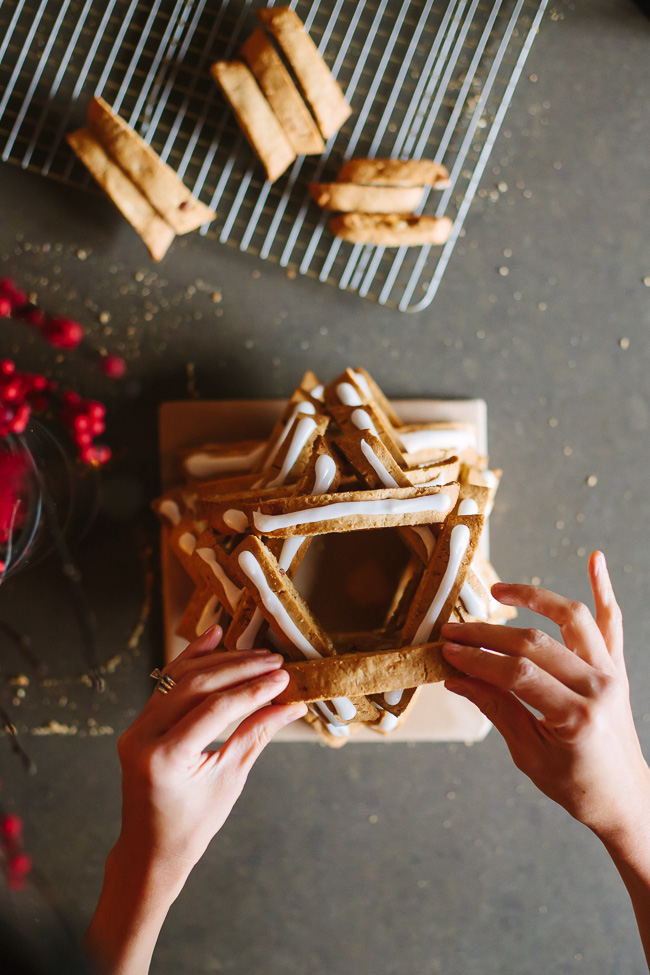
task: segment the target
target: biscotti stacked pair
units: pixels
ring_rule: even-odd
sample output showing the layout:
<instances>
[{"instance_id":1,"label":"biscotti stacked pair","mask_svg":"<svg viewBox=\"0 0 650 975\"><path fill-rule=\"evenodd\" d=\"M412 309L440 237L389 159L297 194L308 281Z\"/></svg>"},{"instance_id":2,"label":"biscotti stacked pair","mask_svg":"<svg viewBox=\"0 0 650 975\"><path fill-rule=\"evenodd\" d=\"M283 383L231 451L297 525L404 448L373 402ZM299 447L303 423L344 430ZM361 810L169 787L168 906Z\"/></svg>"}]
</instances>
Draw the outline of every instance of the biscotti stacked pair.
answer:
<instances>
[{"instance_id":1,"label":"biscotti stacked pair","mask_svg":"<svg viewBox=\"0 0 650 975\"><path fill-rule=\"evenodd\" d=\"M188 641L218 620L224 630L224 645L230 650L265 647L281 650L292 680L280 700L309 702L308 720L328 744L340 746L362 725L387 735L404 721L419 685L441 680L454 672L440 655L439 630L448 619L502 621L510 611L493 600L489 587L498 579L480 543L500 477L477 451L476 430L458 423L403 424L371 376L363 369L349 369L325 387L312 372L305 374L267 440L209 444L182 452L179 460L184 482L158 499L153 506L166 526L167 543L195 585L177 630ZM368 626L327 627L312 607L325 605L322 596L338 575L350 579L360 611L378 595L388 564L373 564L362 542L373 537L380 541L390 536L405 552L378 620ZM314 554L327 543L353 542L334 568L320 573ZM304 570L312 562L311 580Z\"/></svg>"},{"instance_id":2,"label":"biscotti stacked pair","mask_svg":"<svg viewBox=\"0 0 650 975\"><path fill-rule=\"evenodd\" d=\"M299 90L278 51L263 29L258 29L247 39L240 51L241 60L219 61L212 65L211 72L234 111L241 129L263 165L269 182L274 182L299 155L319 155L325 150L325 141L336 133L352 112L340 88L297 14L287 6L258 9L257 17L275 40L299 86Z\"/></svg>"},{"instance_id":3,"label":"biscotti stacked pair","mask_svg":"<svg viewBox=\"0 0 650 975\"><path fill-rule=\"evenodd\" d=\"M414 214L423 202L428 188L441 189L449 187L449 174L446 168L432 160L368 159L352 159L345 163L333 183L310 183L310 191L316 203L327 211L339 211L340 215L332 218L329 223L330 229L335 236L352 243L392 247L445 244L452 230L452 221L448 218Z\"/></svg>"}]
</instances>

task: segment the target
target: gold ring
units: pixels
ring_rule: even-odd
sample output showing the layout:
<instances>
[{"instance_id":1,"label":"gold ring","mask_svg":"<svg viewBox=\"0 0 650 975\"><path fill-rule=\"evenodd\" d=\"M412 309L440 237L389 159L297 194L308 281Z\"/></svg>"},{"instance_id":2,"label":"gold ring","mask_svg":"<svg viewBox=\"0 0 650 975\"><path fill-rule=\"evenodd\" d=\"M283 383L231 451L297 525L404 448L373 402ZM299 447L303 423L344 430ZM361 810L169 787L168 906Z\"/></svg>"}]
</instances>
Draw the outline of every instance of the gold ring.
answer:
<instances>
[{"instance_id":1,"label":"gold ring","mask_svg":"<svg viewBox=\"0 0 650 975\"><path fill-rule=\"evenodd\" d=\"M150 674L149 676L157 680L156 690L163 694L166 694L175 686L176 682L169 674L164 674L159 668L155 668Z\"/></svg>"}]
</instances>

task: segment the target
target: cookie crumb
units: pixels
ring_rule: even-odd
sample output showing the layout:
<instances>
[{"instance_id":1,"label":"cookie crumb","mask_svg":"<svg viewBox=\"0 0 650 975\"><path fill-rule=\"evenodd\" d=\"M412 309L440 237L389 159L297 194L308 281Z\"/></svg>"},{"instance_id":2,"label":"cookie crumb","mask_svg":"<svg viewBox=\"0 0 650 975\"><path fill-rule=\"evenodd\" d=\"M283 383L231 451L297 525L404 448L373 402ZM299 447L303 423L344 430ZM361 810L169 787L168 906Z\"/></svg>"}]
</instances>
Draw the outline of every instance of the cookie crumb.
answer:
<instances>
[{"instance_id":1,"label":"cookie crumb","mask_svg":"<svg viewBox=\"0 0 650 975\"><path fill-rule=\"evenodd\" d=\"M625 337L624 337L619 340L619 345L621 349L626 350L629 348L630 342L629 338Z\"/></svg>"},{"instance_id":2,"label":"cookie crumb","mask_svg":"<svg viewBox=\"0 0 650 975\"><path fill-rule=\"evenodd\" d=\"M597 485L598 481L598 479L596 475L592 474L587 477L586 482L589 487L593 487Z\"/></svg>"}]
</instances>

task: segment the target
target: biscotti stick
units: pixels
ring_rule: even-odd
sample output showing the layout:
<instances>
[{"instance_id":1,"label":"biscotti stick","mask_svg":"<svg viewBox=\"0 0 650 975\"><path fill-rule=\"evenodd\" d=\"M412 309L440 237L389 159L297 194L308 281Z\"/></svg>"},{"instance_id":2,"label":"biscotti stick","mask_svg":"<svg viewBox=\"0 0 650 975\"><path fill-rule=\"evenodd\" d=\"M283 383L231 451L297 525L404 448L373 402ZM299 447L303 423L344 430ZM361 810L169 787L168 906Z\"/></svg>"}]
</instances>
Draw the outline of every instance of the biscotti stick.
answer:
<instances>
[{"instance_id":1,"label":"biscotti stick","mask_svg":"<svg viewBox=\"0 0 650 975\"><path fill-rule=\"evenodd\" d=\"M405 187L414 186L430 186L440 189L449 186L449 173L445 167L430 160L368 159L353 159L346 162L339 172L337 180L362 184Z\"/></svg>"},{"instance_id":2,"label":"biscotti stick","mask_svg":"<svg viewBox=\"0 0 650 975\"><path fill-rule=\"evenodd\" d=\"M242 595L242 591L234 580L230 556L214 538L213 534L208 530L197 539L193 555L193 563L202 580L217 596L228 612L232 616L236 610Z\"/></svg>"},{"instance_id":3,"label":"biscotti stick","mask_svg":"<svg viewBox=\"0 0 650 975\"><path fill-rule=\"evenodd\" d=\"M390 214L391 213L413 213L422 200L424 190L420 187L395 187L361 186L354 183L335 183L310 183L309 188L314 201L322 208L329 211L353 212Z\"/></svg>"},{"instance_id":4,"label":"biscotti stick","mask_svg":"<svg viewBox=\"0 0 650 975\"><path fill-rule=\"evenodd\" d=\"M185 475L196 480L213 480L223 476L234 475L250 471L257 460L261 457L266 445L264 441L254 440L248 440L232 443L226 443L204 444L199 447L186 449L180 452L181 465Z\"/></svg>"},{"instance_id":5,"label":"biscotti stick","mask_svg":"<svg viewBox=\"0 0 650 975\"><path fill-rule=\"evenodd\" d=\"M232 556L239 568L240 577L247 585L263 614L282 642L291 657L314 659L335 654L334 644L312 614L307 605L267 548L257 538L251 537L241 544ZM377 716L377 709L369 702L362 698L353 700L335 699L332 703L341 721L370 720Z\"/></svg>"},{"instance_id":6,"label":"biscotti stick","mask_svg":"<svg viewBox=\"0 0 650 975\"><path fill-rule=\"evenodd\" d=\"M132 182L119 166L111 158L100 142L96 139L88 129L80 129L67 135L66 140L81 161L142 239L154 261L159 262L165 255L175 236L174 230L160 215L145 196Z\"/></svg>"},{"instance_id":7,"label":"biscotti stick","mask_svg":"<svg viewBox=\"0 0 650 975\"><path fill-rule=\"evenodd\" d=\"M450 485L348 492L318 497L301 496L263 502L252 512L251 525L257 534L278 537L319 534L325 532L353 531L409 525L428 524L443 521L455 505L459 488L456 482Z\"/></svg>"},{"instance_id":8,"label":"biscotti stick","mask_svg":"<svg viewBox=\"0 0 650 975\"><path fill-rule=\"evenodd\" d=\"M447 518L441 530L431 561L426 568L414 597L402 633L402 645L434 641L438 639L442 625L449 620L473 558L484 523L483 516L455 514Z\"/></svg>"},{"instance_id":9,"label":"biscotti stick","mask_svg":"<svg viewBox=\"0 0 650 975\"><path fill-rule=\"evenodd\" d=\"M357 244L370 244L387 247L418 246L428 245L435 246L443 245L449 238L453 225L451 220L446 217L437 218L429 215L413 216L396 213L381 215L355 212L342 214L334 217L328 222L331 232L336 236L346 241Z\"/></svg>"},{"instance_id":10,"label":"biscotti stick","mask_svg":"<svg viewBox=\"0 0 650 975\"><path fill-rule=\"evenodd\" d=\"M241 61L228 62L220 61L213 64L210 69L212 76L219 85L234 111L241 129L263 165L269 182L276 181L294 160L296 155L281 125L250 71Z\"/></svg>"},{"instance_id":11,"label":"biscotti stick","mask_svg":"<svg viewBox=\"0 0 650 975\"><path fill-rule=\"evenodd\" d=\"M257 28L244 43L241 49L241 55L247 63L280 123L296 154L321 154L325 147L320 133L282 61L262 29Z\"/></svg>"},{"instance_id":12,"label":"biscotti stick","mask_svg":"<svg viewBox=\"0 0 650 975\"><path fill-rule=\"evenodd\" d=\"M327 415L307 415L301 412L297 415L288 430L286 438L278 450L272 463L267 469L261 479L261 487L271 489L279 488L286 484L297 481L301 476L309 461L316 439L324 434L330 421Z\"/></svg>"},{"instance_id":13,"label":"biscotti stick","mask_svg":"<svg viewBox=\"0 0 650 975\"><path fill-rule=\"evenodd\" d=\"M193 641L209 627L219 622L223 615L223 608L219 601L218 596L205 584L201 583L195 590L182 615L176 630L176 634L189 642Z\"/></svg>"},{"instance_id":14,"label":"biscotti stick","mask_svg":"<svg viewBox=\"0 0 650 975\"><path fill-rule=\"evenodd\" d=\"M152 148L100 97L94 97L89 104L87 117L89 128L108 153L146 197L154 208L177 234L185 234L215 219L216 213L195 198L171 167L162 161Z\"/></svg>"},{"instance_id":15,"label":"biscotti stick","mask_svg":"<svg viewBox=\"0 0 650 975\"><path fill-rule=\"evenodd\" d=\"M461 675L459 671L446 662L441 653L442 643L438 642L388 651L379 651L338 656L302 662L290 662L284 665L290 677L289 684L274 701L279 704L328 700L342 696L348 697L383 693L400 688L411 688Z\"/></svg>"},{"instance_id":16,"label":"biscotti stick","mask_svg":"<svg viewBox=\"0 0 650 975\"><path fill-rule=\"evenodd\" d=\"M313 112L323 137L327 139L338 131L351 113L342 91L296 13L288 7L259 8L256 13L259 20L267 26L281 47Z\"/></svg>"},{"instance_id":17,"label":"biscotti stick","mask_svg":"<svg viewBox=\"0 0 650 975\"><path fill-rule=\"evenodd\" d=\"M367 487L371 488L412 487L412 483L380 439L368 431L356 431L336 438L336 444L357 472Z\"/></svg>"}]
</instances>

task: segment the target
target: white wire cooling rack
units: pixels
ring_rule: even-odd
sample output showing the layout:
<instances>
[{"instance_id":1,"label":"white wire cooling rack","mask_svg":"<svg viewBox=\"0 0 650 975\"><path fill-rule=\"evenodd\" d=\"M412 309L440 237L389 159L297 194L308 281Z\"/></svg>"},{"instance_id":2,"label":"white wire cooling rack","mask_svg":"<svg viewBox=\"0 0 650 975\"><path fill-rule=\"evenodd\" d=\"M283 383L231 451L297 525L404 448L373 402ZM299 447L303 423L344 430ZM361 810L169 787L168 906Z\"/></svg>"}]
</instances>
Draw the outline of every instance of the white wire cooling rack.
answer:
<instances>
[{"instance_id":1,"label":"white wire cooling rack","mask_svg":"<svg viewBox=\"0 0 650 975\"><path fill-rule=\"evenodd\" d=\"M270 186L208 73L212 60L236 57L240 44L256 24L254 13L258 0L0 0L0 158L76 186L92 186L91 179L66 145L64 134L85 123L86 106L92 94L101 94L179 174L196 195L217 210L217 219L200 233L403 311L420 311L433 301L475 194L542 17L546 0L291 0L345 92L354 112L320 157L299 157L283 177ZM452 217L454 229L446 246L391 249L345 243L329 235L326 217L310 199L308 182L333 179L343 161L353 156L429 157L448 166L452 183L446 191L430 193L423 211Z\"/></svg>"}]
</instances>

